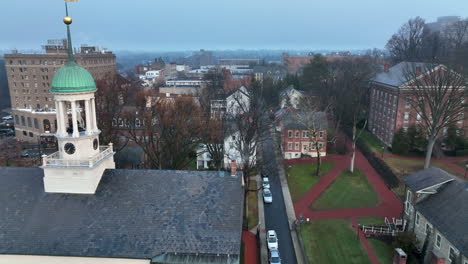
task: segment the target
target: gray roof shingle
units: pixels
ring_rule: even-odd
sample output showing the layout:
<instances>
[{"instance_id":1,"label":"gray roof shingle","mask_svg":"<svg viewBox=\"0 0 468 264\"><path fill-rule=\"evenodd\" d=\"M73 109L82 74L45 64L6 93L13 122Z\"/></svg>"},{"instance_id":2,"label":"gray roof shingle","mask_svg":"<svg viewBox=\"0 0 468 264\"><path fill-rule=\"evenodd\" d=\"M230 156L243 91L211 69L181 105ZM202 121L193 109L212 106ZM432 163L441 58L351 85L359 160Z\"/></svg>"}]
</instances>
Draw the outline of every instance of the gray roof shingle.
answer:
<instances>
[{"instance_id":1,"label":"gray roof shingle","mask_svg":"<svg viewBox=\"0 0 468 264\"><path fill-rule=\"evenodd\" d=\"M310 129L323 130L328 128L328 123L327 116L325 112L315 112L295 111L285 112L282 118L284 128L289 129Z\"/></svg>"},{"instance_id":2,"label":"gray roof shingle","mask_svg":"<svg viewBox=\"0 0 468 264\"><path fill-rule=\"evenodd\" d=\"M226 254L235 255L240 253L243 190L240 177L222 176L216 171L176 171L154 170L106 170L95 195L77 194L57 194L45 193L43 187L43 170L39 168L22 168L2 167L0 173L0 254L54 255L69 256L114 257L150 259L165 253L204 254Z\"/></svg>"},{"instance_id":3,"label":"gray roof shingle","mask_svg":"<svg viewBox=\"0 0 468 264\"><path fill-rule=\"evenodd\" d=\"M431 167L417 172L408 176L403 179L404 182L412 192L417 192L433 186L441 184L454 179L450 174L443 170L439 168L435 167Z\"/></svg>"},{"instance_id":4,"label":"gray roof shingle","mask_svg":"<svg viewBox=\"0 0 468 264\"><path fill-rule=\"evenodd\" d=\"M398 87L405 83L407 80L405 76L407 72L417 67L421 67L422 70L426 69L432 65L428 63L406 62L401 62L390 68L388 72L383 71L377 74L371 81L381 83L387 85Z\"/></svg>"}]
</instances>

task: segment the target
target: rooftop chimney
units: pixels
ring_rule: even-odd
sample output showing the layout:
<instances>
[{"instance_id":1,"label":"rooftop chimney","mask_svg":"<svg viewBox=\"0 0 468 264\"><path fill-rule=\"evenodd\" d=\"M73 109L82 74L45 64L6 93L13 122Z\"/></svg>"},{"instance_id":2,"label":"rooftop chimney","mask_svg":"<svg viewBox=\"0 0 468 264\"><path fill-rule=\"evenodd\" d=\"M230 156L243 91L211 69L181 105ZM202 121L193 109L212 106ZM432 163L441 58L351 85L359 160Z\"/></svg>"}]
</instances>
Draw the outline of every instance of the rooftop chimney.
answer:
<instances>
[{"instance_id":1,"label":"rooftop chimney","mask_svg":"<svg viewBox=\"0 0 468 264\"><path fill-rule=\"evenodd\" d=\"M384 72L389 72L390 65L387 63L388 64L384 64Z\"/></svg>"},{"instance_id":2,"label":"rooftop chimney","mask_svg":"<svg viewBox=\"0 0 468 264\"><path fill-rule=\"evenodd\" d=\"M420 75L421 73L421 67L420 66L416 66L415 71L416 71L416 75Z\"/></svg>"},{"instance_id":3,"label":"rooftop chimney","mask_svg":"<svg viewBox=\"0 0 468 264\"><path fill-rule=\"evenodd\" d=\"M231 160L231 176L233 176L233 177L237 175L237 167L236 160Z\"/></svg>"}]
</instances>

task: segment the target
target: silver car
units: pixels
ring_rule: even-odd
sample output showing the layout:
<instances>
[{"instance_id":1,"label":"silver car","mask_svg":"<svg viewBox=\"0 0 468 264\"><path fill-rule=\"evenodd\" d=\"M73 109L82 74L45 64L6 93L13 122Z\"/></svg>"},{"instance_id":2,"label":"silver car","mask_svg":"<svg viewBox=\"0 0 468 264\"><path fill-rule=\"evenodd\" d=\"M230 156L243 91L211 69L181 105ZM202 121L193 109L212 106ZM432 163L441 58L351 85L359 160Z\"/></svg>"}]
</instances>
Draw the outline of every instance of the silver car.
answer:
<instances>
[{"instance_id":1,"label":"silver car","mask_svg":"<svg viewBox=\"0 0 468 264\"><path fill-rule=\"evenodd\" d=\"M281 260L279 255L279 251L277 249L274 249L270 250L270 259L269 257L270 264L281 264Z\"/></svg>"},{"instance_id":2,"label":"silver car","mask_svg":"<svg viewBox=\"0 0 468 264\"><path fill-rule=\"evenodd\" d=\"M270 189L263 189L263 197L264 203L272 203L272 195Z\"/></svg>"}]
</instances>

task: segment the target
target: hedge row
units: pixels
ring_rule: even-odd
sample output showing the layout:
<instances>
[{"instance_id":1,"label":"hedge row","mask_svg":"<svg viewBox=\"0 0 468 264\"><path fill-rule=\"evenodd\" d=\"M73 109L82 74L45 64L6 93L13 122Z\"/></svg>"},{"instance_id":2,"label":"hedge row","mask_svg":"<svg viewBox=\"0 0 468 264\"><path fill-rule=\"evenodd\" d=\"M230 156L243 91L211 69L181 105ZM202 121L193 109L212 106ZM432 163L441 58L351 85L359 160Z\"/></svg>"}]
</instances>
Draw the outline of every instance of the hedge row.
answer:
<instances>
[{"instance_id":1,"label":"hedge row","mask_svg":"<svg viewBox=\"0 0 468 264\"><path fill-rule=\"evenodd\" d=\"M357 138L356 145L361 151L368 161L381 177L389 188L394 188L398 186L400 182L397 176L393 172L389 166L381 159L377 157L365 143L361 138ZM351 131L345 130L346 134L352 137Z\"/></svg>"}]
</instances>

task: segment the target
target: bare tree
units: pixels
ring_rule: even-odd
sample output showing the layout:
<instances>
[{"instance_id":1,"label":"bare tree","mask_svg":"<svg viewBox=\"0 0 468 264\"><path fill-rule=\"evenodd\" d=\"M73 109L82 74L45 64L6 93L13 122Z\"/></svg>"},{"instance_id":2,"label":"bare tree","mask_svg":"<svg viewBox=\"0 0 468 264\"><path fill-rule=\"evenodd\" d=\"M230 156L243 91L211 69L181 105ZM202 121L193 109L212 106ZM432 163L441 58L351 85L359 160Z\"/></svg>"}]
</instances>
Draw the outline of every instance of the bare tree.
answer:
<instances>
[{"instance_id":1,"label":"bare tree","mask_svg":"<svg viewBox=\"0 0 468 264\"><path fill-rule=\"evenodd\" d=\"M99 124L98 125L101 131L100 137L100 141L104 146L112 142L118 150L126 146L127 140L121 141L122 138L125 138L116 124L118 120L122 118L124 114L124 108L132 103L136 91L131 82L117 74L113 75L109 74L104 78L97 81L96 104L96 113Z\"/></svg>"},{"instance_id":2,"label":"bare tree","mask_svg":"<svg viewBox=\"0 0 468 264\"><path fill-rule=\"evenodd\" d=\"M127 133L129 138L143 149L146 157L146 164L148 168L169 169L186 169L189 164L196 158L196 150L201 142L201 131L203 127L201 120L201 113L200 108L192 97L159 98L159 100L147 101L154 97L147 95L145 100L140 100L139 107L139 117L127 117L130 121L138 118L144 125L139 129L129 129Z\"/></svg>"},{"instance_id":3,"label":"bare tree","mask_svg":"<svg viewBox=\"0 0 468 264\"><path fill-rule=\"evenodd\" d=\"M468 36L468 19L465 19L460 21L454 22L455 23L449 25L444 29L444 33L445 37L448 41L452 48L458 49L459 48L465 43L467 42Z\"/></svg>"},{"instance_id":4,"label":"bare tree","mask_svg":"<svg viewBox=\"0 0 468 264\"><path fill-rule=\"evenodd\" d=\"M367 111L369 103L369 87L368 82L371 77L375 73L376 69L372 63L370 58L364 57L357 58L351 58L339 61L335 63L337 68L336 73L336 105L334 108L335 113L341 116L346 126L351 127L352 133L351 148L350 171L353 172L355 159L356 143L366 126L367 122ZM358 127L358 122L364 122L360 130Z\"/></svg>"},{"instance_id":5,"label":"bare tree","mask_svg":"<svg viewBox=\"0 0 468 264\"><path fill-rule=\"evenodd\" d=\"M306 130L306 134L310 141L310 145L307 152L314 151L316 152L316 176L320 176L322 160L321 151L327 142L327 136L328 121L327 112L329 108L327 107L323 109L320 103L313 98L306 96L301 99L299 110L291 112L285 116L283 123L284 127L290 126Z\"/></svg>"},{"instance_id":6,"label":"bare tree","mask_svg":"<svg viewBox=\"0 0 468 264\"><path fill-rule=\"evenodd\" d=\"M409 92L407 97L416 117L425 131L428 138L424 168L429 167L433 149L437 139L440 137L444 129L452 125L456 125L467 118L465 111L467 104L465 100L468 96L468 89L466 89L466 79L461 75L443 65L429 64L413 64L405 70L406 83L404 88Z\"/></svg>"},{"instance_id":7,"label":"bare tree","mask_svg":"<svg viewBox=\"0 0 468 264\"><path fill-rule=\"evenodd\" d=\"M209 154L211 161L211 167L215 169L219 170L223 167L224 155L224 118L218 115L216 116L212 116L211 113L205 113L203 129L201 129L201 134L202 140L204 147L203 152L207 152Z\"/></svg>"},{"instance_id":8,"label":"bare tree","mask_svg":"<svg viewBox=\"0 0 468 264\"><path fill-rule=\"evenodd\" d=\"M424 35L425 22L421 17L417 17L408 21L408 22L401 26L397 33L393 34L389 40L386 46L393 58L397 61L403 61L405 60L412 61L420 59Z\"/></svg>"}]
</instances>

